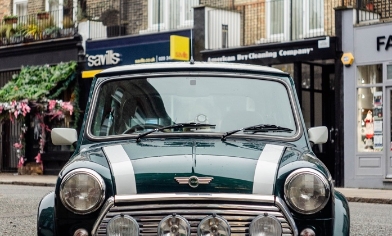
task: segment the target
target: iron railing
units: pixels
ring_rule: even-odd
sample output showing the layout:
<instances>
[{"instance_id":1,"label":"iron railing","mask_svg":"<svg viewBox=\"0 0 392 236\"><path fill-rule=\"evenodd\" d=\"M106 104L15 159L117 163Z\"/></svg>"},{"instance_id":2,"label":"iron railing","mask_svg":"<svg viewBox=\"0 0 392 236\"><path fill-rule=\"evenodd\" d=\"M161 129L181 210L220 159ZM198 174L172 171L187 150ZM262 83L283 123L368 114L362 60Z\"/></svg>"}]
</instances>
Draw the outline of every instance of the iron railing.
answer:
<instances>
[{"instance_id":1,"label":"iron railing","mask_svg":"<svg viewBox=\"0 0 392 236\"><path fill-rule=\"evenodd\" d=\"M77 31L77 8L62 8L64 9L53 11L41 12L10 18L12 17L4 17L0 23L0 46L7 46L11 45L53 39L68 37L73 36Z\"/></svg>"}]
</instances>

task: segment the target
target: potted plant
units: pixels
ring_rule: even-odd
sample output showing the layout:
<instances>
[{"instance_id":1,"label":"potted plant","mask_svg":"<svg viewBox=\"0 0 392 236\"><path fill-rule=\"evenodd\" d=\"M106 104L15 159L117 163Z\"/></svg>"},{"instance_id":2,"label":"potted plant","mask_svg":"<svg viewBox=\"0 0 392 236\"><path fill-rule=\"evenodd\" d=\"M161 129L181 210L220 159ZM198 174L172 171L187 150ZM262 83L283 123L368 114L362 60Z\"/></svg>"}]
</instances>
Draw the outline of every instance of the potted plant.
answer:
<instances>
[{"instance_id":1,"label":"potted plant","mask_svg":"<svg viewBox=\"0 0 392 236\"><path fill-rule=\"evenodd\" d=\"M45 39L49 39L58 38L60 34L60 28L56 26L53 26L49 27L45 29L44 28L43 34L43 38Z\"/></svg>"},{"instance_id":2,"label":"potted plant","mask_svg":"<svg viewBox=\"0 0 392 236\"><path fill-rule=\"evenodd\" d=\"M64 16L63 19L63 29L61 29L61 34L64 38L65 37L73 36L75 32L75 24L73 20L68 16Z\"/></svg>"},{"instance_id":3,"label":"potted plant","mask_svg":"<svg viewBox=\"0 0 392 236\"><path fill-rule=\"evenodd\" d=\"M13 35L10 39L11 44L13 44L22 43L24 40L24 36L26 35L27 31L27 25L23 24L18 24L15 28L15 33Z\"/></svg>"},{"instance_id":4,"label":"potted plant","mask_svg":"<svg viewBox=\"0 0 392 236\"><path fill-rule=\"evenodd\" d=\"M3 19L6 25L7 24L12 24L17 23L18 19L18 16L14 15L7 15L3 17Z\"/></svg>"},{"instance_id":5,"label":"potted plant","mask_svg":"<svg viewBox=\"0 0 392 236\"><path fill-rule=\"evenodd\" d=\"M42 12L38 12L37 15L37 19L40 19L38 20L43 19L49 19L49 12L43 11Z\"/></svg>"},{"instance_id":6,"label":"potted plant","mask_svg":"<svg viewBox=\"0 0 392 236\"><path fill-rule=\"evenodd\" d=\"M120 24L119 20L120 18L119 11L115 9L111 8L102 12L100 19L101 20L103 25L106 26L107 36L108 37L113 37L121 35L125 35L125 26Z\"/></svg>"},{"instance_id":7,"label":"potted plant","mask_svg":"<svg viewBox=\"0 0 392 236\"><path fill-rule=\"evenodd\" d=\"M5 24L0 27L0 37L3 44L9 44L10 42L10 38L14 35L15 31L11 24Z\"/></svg>"}]
</instances>

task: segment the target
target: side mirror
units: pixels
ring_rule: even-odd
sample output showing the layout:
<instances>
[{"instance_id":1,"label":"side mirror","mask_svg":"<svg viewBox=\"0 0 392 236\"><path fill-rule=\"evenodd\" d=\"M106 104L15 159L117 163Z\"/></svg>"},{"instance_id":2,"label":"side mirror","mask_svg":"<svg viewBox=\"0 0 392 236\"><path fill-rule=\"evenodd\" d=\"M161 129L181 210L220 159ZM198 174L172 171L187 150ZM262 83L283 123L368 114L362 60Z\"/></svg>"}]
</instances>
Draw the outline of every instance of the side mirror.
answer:
<instances>
[{"instance_id":1,"label":"side mirror","mask_svg":"<svg viewBox=\"0 0 392 236\"><path fill-rule=\"evenodd\" d=\"M53 128L51 132L51 136L52 142L54 145L73 145L77 140L77 132L75 129L69 128Z\"/></svg>"},{"instance_id":2,"label":"side mirror","mask_svg":"<svg viewBox=\"0 0 392 236\"><path fill-rule=\"evenodd\" d=\"M327 127L323 126L318 126L320 127L315 127L309 128L308 133L310 142L314 144L322 144L327 142L328 140L328 131Z\"/></svg>"}]
</instances>

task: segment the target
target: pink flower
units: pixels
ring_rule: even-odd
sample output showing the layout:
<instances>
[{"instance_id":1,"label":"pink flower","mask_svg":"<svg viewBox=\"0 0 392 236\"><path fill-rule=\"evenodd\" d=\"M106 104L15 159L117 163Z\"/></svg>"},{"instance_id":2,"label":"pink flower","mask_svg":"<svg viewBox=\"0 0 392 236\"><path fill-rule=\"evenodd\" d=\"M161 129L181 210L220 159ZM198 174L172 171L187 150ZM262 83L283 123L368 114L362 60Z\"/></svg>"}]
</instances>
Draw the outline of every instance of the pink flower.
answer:
<instances>
[{"instance_id":1,"label":"pink flower","mask_svg":"<svg viewBox=\"0 0 392 236\"><path fill-rule=\"evenodd\" d=\"M42 162L41 157L41 153L38 153L36 157L35 156L36 163L41 163Z\"/></svg>"},{"instance_id":2,"label":"pink flower","mask_svg":"<svg viewBox=\"0 0 392 236\"><path fill-rule=\"evenodd\" d=\"M56 102L56 100L49 100L48 104L49 102L49 111L51 111L55 108Z\"/></svg>"},{"instance_id":3,"label":"pink flower","mask_svg":"<svg viewBox=\"0 0 392 236\"><path fill-rule=\"evenodd\" d=\"M63 109L70 112L70 115L72 115L73 109L73 104L72 106L71 102L63 102L62 106L62 110Z\"/></svg>"},{"instance_id":4,"label":"pink flower","mask_svg":"<svg viewBox=\"0 0 392 236\"><path fill-rule=\"evenodd\" d=\"M24 158L22 155L19 159L18 166L17 164L18 168L19 168L23 166L24 162Z\"/></svg>"},{"instance_id":5,"label":"pink flower","mask_svg":"<svg viewBox=\"0 0 392 236\"><path fill-rule=\"evenodd\" d=\"M13 147L14 145L14 148L19 149L20 149L24 146L20 143L14 143Z\"/></svg>"},{"instance_id":6,"label":"pink flower","mask_svg":"<svg viewBox=\"0 0 392 236\"><path fill-rule=\"evenodd\" d=\"M14 110L14 115L16 119L18 115L18 113L17 109L15 112Z\"/></svg>"},{"instance_id":7,"label":"pink flower","mask_svg":"<svg viewBox=\"0 0 392 236\"><path fill-rule=\"evenodd\" d=\"M23 116L27 116L25 115L30 112L31 109L26 103L22 102L21 105L22 112Z\"/></svg>"},{"instance_id":8,"label":"pink flower","mask_svg":"<svg viewBox=\"0 0 392 236\"><path fill-rule=\"evenodd\" d=\"M0 114L1 114L3 110L3 106L0 106Z\"/></svg>"}]
</instances>

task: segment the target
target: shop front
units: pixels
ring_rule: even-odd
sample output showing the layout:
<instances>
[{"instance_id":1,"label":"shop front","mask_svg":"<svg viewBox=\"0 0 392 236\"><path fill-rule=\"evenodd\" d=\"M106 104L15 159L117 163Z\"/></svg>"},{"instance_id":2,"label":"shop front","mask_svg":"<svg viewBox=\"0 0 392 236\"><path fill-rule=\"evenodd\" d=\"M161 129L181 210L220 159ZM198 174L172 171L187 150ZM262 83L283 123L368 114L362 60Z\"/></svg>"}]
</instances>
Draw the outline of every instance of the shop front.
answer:
<instances>
[{"instance_id":1,"label":"shop front","mask_svg":"<svg viewBox=\"0 0 392 236\"><path fill-rule=\"evenodd\" d=\"M340 59L340 55L337 51L338 38L334 37L321 37L317 38L284 43L266 44L234 48L214 50L202 50L201 53L203 60L207 61L255 64L269 66L280 69L291 74L294 80L305 122L308 128L315 126L327 126L330 131L330 139L328 143L314 147L314 150L330 170L335 181L336 186L340 186L343 180L342 171L343 170L342 161L343 156L341 152L339 135L338 131L341 130L341 124L338 107L340 107L341 100L335 97L340 95L334 91L340 91L340 78L341 74L339 68L335 62Z\"/></svg>"},{"instance_id":2,"label":"shop front","mask_svg":"<svg viewBox=\"0 0 392 236\"><path fill-rule=\"evenodd\" d=\"M72 153L68 150L58 150L50 144L49 127L46 131L38 130L40 124L33 114L36 108L31 105L39 103L34 100L24 100L12 99L12 102L6 101L0 101L0 113L3 118L9 111L4 109L14 103L19 104L29 105L31 109L24 114L23 122L17 119L20 114L16 113L9 117L10 119L1 119L0 124L0 172L13 172L20 171L23 165L25 170L30 174L34 170L28 170L26 163L43 163L43 167L38 168L34 173L45 174L57 174L69 158ZM83 49L81 46L81 38L78 34L74 36L62 39L52 40L44 40L21 45L11 45L0 47L0 90L11 81L16 81L20 74L25 73L26 77L31 72L31 78L24 81L38 80L46 76L39 73L33 75L35 67L53 68L52 71L56 70L58 64L62 64L73 63L77 64L82 60L79 56L83 54ZM70 86L76 84L79 78L77 69L75 69L69 79L73 83L67 84ZM22 95L22 83L14 88L16 94L18 90ZM62 92L58 99L63 99L67 96L66 92ZM64 119L60 122L57 125L65 125ZM40 155L40 159L36 159L38 152ZM60 90L60 85L53 90ZM37 83L37 89L41 85ZM27 101L24 103L18 103L21 101ZM67 125L71 124L70 120Z\"/></svg>"},{"instance_id":3,"label":"shop front","mask_svg":"<svg viewBox=\"0 0 392 236\"><path fill-rule=\"evenodd\" d=\"M342 40L342 50L347 55L352 55L353 63L344 67L344 138L345 146L344 150L345 156L345 187L392 189L392 137L391 133L392 121L392 34L391 29L392 23L372 24L361 26L353 26L352 21L355 12L351 10L343 11L342 29L344 33ZM351 16L351 25L349 20Z\"/></svg>"},{"instance_id":4,"label":"shop front","mask_svg":"<svg viewBox=\"0 0 392 236\"><path fill-rule=\"evenodd\" d=\"M174 31L153 34L132 36L112 38L103 40L86 40L86 63L84 67L85 69L82 73L82 78L89 79L93 78L96 73L98 73L104 69L116 66L136 64L173 61L170 56L171 48L170 49L171 36L177 36L191 38L191 29Z\"/></svg>"}]
</instances>

